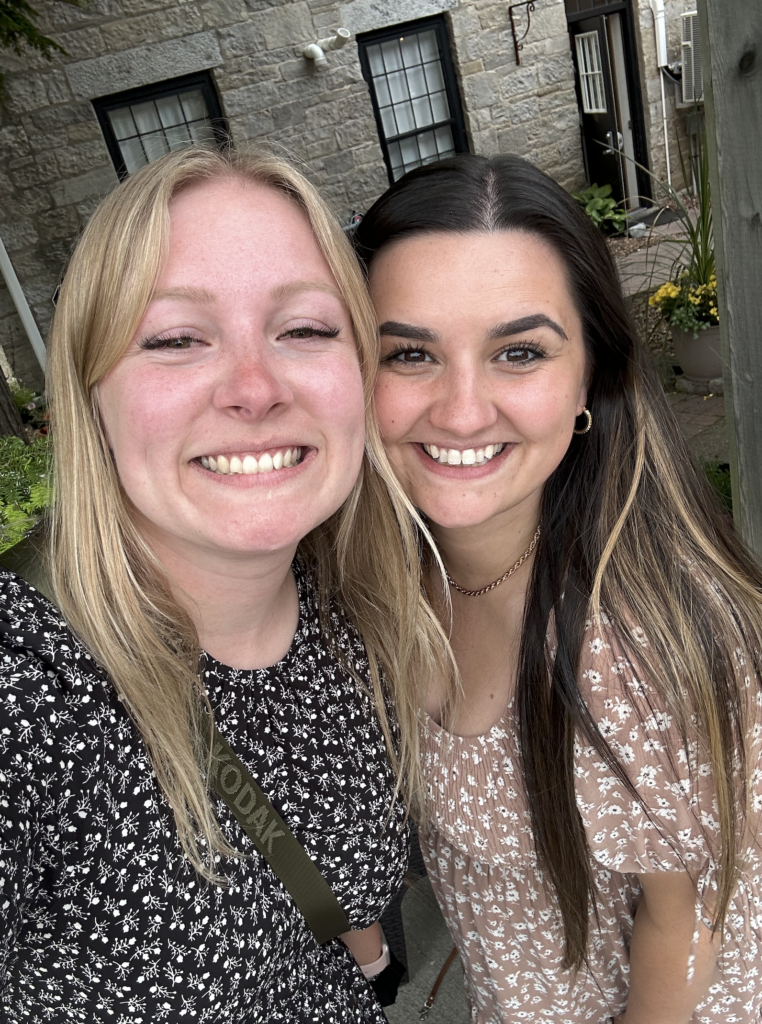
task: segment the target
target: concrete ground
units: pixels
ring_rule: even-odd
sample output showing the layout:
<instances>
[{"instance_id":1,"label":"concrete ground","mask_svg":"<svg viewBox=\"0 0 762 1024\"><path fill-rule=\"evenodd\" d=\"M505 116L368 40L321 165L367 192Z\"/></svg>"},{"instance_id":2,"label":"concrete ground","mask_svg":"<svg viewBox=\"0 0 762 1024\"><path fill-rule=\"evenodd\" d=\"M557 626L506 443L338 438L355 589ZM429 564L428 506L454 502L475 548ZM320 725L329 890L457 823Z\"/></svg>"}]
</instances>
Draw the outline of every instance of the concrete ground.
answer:
<instances>
[{"instance_id":1,"label":"concrete ground","mask_svg":"<svg viewBox=\"0 0 762 1024\"><path fill-rule=\"evenodd\" d=\"M390 1024L411 1024L420 1020L420 1014L440 971L454 946L440 913L428 878L424 876L409 888L402 902L402 913L404 923L410 981L400 988L396 1003L385 1010ZM462 967L457 955L437 992L435 1001L426 1018L428 1024L469 1024L470 1016L464 995Z\"/></svg>"}]
</instances>

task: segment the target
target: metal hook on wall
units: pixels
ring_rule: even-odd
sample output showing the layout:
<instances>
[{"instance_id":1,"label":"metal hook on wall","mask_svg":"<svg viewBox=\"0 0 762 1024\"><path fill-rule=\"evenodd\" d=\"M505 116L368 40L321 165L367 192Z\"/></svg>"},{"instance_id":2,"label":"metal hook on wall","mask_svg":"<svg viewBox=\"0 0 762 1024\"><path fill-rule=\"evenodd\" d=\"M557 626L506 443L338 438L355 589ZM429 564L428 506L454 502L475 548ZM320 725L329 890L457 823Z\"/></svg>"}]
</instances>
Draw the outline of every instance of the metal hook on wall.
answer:
<instances>
[{"instance_id":1,"label":"metal hook on wall","mask_svg":"<svg viewBox=\"0 0 762 1024\"><path fill-rule=\"evenodd\" d=\"M509 6L508 10L513 37L517 65L521 64L520 53L524 46L524 41L528 34L531 24L531 15L535 10L536 0L522 0L522 2L516 3ZM520 39L517 35L517 29L516 20L514 16L514 11L521 7L525 7L527 21L526 28Z\"/></svg>"}]
</instances>

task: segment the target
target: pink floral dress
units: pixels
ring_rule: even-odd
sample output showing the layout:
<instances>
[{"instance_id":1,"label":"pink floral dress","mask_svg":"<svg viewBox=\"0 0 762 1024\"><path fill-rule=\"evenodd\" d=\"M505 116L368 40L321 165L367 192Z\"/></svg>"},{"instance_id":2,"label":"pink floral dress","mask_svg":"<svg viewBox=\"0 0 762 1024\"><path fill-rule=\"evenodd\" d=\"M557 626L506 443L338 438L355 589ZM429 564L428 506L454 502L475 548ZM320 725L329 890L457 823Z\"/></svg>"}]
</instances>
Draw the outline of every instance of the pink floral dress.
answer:
<instances>
[{"instance_id":1,"label":"pink floral dress","mask_svg":"<svg viewBox=\"0 0 762 1024\"><path fill-rule=\"evenodd\" d=\"M713 842L719 831L712 793L711 770L696 745L684 753L668 710L658 708L654 688L639 676L604 624L603 630L588 624L580 679L584 695L593 716L650 809L648 816L590 746L578 742L575 754L576 796L593 859L600 923L591 915L588 965L575 976L562 968L563 930L555 900L547 895L537 863L519 770L512 706L500 722L482 736L451 736L430 719L424 729L424 760L432 804L431 828L420 840L434 890L465 967L472 1021L481 1024L569 1024L606 1022L626 1009L632 925L641 894L638 873L691 870L702 893L714 887ZM691 1018L691 1024L758 1024L762 1019L762 864L759 843L752 840L746 853L745 869L730 908L719 962L720 976ZM755 678L744 681L755 723L750 743L752 813L762 812L762 694ZM703 926L697 905L697 929Z\"/></svg>"}]
</instances>

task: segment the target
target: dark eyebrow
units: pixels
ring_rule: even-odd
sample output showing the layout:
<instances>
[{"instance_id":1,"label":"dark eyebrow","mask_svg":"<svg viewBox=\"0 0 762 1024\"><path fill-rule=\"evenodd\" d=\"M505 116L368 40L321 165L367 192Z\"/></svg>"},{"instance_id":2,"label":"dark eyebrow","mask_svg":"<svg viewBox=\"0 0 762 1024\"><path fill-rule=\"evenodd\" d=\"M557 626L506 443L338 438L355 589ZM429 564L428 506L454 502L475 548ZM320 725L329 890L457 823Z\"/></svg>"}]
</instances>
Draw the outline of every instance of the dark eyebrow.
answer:
<instances>
[{"instance_id":1,"label":"dark eyebrow","mask_svg":"<svg viewBox=\"0 0 762 1024\"><path fill-rule=\"evenodd\" d=\"M408 339L413 341L422 342L437 342L438 336L434 331L427 328L393 321L386 321L380 325L379 332L381 336L388 336Z\"/></svg>"},{"instance_id":2,"label":"dark eyebrow","mask_svg":"<svg viewBox=\"0 0 762 1024\"><path fill-rule=\"evenodd\" d=\"M535 314L497 325L490 330L489 336L493 341L518 334L541 327L548 327L565 340L569 340L562 327L549 317L543 314Z\"/></svg>"}]
</instances>

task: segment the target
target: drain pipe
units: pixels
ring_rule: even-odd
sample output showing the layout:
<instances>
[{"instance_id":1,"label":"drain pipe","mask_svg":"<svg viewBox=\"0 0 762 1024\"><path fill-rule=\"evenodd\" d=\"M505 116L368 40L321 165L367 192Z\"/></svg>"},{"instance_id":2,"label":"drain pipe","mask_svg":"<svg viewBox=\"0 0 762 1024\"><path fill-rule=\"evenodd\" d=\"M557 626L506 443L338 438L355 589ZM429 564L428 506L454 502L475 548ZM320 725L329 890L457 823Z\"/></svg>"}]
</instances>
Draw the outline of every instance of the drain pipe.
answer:
<instances>
[{"instance_id":1,"label":"drain pipe","mask_svg":"<svg viewBox=\"0 0 762 1024\"><path fill-rule=\"evenodd\" d=\"M0 270L4 279L30 343L41 367L44 371L45 367L46 353L45 346L13 266L1 238L0 239Z\"/></svg>"},{"instance_id":2,"label":"drain pipe","mask_svg":"<svg viewBox=\"0 0 762 1024\"><path fill-rule=\"evenodd\" d=\"M325 52L342 48L351 37L351 31L340 27L334 35L319 40L315 43L311 43L303 49L303 56L308 59L313 60L317 69L321 69L327 66L327 60Z\"/></svg>"},{"instance_id":3,"label":"drain pipe","mask_svg":"<svg viewBox=\"0 0 762 1024\"><path fill-rule=\"evenodd\" d=\"M657 63L660 81L662 116L662 125L663 131L668 185L672 185L668 127L664 81L664 69L668 64L665 8L664 0L650 0L650 5L654 21Z\"/></svg>"}]
</instances>

